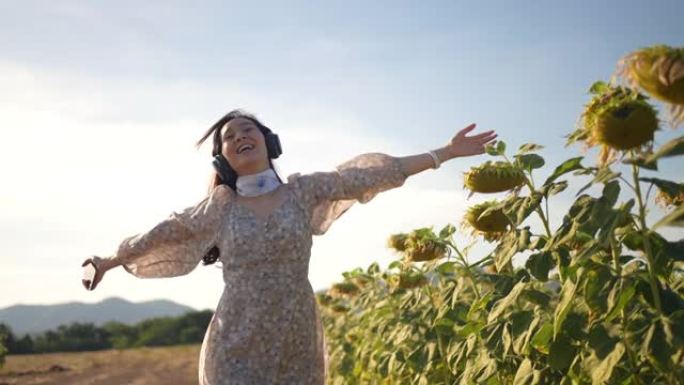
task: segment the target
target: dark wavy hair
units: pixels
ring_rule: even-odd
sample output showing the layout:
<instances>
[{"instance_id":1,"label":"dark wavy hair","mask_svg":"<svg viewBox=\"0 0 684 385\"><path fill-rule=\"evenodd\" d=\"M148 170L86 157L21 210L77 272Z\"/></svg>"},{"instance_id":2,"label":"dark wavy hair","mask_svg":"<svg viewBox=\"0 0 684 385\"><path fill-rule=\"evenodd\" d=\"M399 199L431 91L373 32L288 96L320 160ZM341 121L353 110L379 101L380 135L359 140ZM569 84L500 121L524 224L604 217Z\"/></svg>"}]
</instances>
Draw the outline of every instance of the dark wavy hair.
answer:
<instances>
[{"instance_id":1,"label":"dark wavy hair","mask_svg":"<svg viewBox=\"0 0 684 385\"><path fill-rule=\"evenodd\" d=\"M197 149L201 146L209 136L213 136L213 140L212 157L222 153L222 143L221 132L223 127L231 120L237 118L245 118L251 120L258 128L264 136L273 131L259 121L254 115L241 109L234 109L225 115L212 125L208 130L196 144ZM213 246L202 259L203 266L215 263L218 259L220 252L218 246ZM234 191L236 191L237 172L228 164L228 172L226 184ZM215 169L210 180L208 191L210 194L215 187L222 183L221 179ZM275 173L279 181L284 182L275 168L271 156L268 157L269 166Z\"/></svg>"}]
</instances>

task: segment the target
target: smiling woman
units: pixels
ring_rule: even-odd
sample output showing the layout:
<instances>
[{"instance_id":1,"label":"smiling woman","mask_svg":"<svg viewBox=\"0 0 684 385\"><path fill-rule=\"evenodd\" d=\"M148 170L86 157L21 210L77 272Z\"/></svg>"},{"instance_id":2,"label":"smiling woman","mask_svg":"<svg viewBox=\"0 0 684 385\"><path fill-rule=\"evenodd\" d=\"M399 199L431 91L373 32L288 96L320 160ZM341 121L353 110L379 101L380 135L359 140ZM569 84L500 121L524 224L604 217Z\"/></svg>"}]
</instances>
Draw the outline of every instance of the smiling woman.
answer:
<instances>
[{"instance_id":1,"label":"smiling woman","mask_svg":"<svg viewBox=\"0 0 684 385\"><path fill-rule=\"evenodd\" d=\"M199 382L204 385L231 384L289 384L324 385L327 369L326 350L322 326L314 293L307 278L313 235L321 235L356 202L367 203L379 193L403 185L408 176L455 157L482 153L485 145L496 137L492 131L466 138L475 125L460 131L449 144L429 154L397 157L378 152L361 154L337 166L335 170L290 175L284 184L273 168L272 160L281 154L278 137L251 115L235 109L215 123L198 143L213 135L213 151L217 173L206 198L161 222L148 231L126 238L112 257L92 259L98 270L91 289L95 288L107 270L120 265L128 272L140 278L172 277L189 273L210 251L222 264L224 290L205 335L199 359Z\"/></svg>"}]
</instances>

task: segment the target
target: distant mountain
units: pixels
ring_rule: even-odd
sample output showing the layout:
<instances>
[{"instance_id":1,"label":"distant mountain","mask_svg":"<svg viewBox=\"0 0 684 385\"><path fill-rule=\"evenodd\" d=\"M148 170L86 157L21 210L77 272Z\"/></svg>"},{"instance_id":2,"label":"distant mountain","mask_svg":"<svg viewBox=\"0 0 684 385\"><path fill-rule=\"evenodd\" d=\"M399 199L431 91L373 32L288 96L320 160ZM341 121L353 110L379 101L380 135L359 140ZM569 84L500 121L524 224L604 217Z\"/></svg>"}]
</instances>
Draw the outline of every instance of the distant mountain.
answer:
<instances>
[{"instance_id":1,"label":"distant mountain","mask_svg":"<svg viewBox=\"0 0 684 385\"><path fill-rule=\"evenodd\" d=\"M16 305L0 309L0 323L4 323L10 326L15 336L27 333L34 334L56 329L60 325L75 322L91 322L99 326L109 321L117 321L128 324L133 324L148 318L164 316L178 316L190 311L198 310L166 300L157 300L135 303L116 297L112 297L97 303L72 302L52 305Z\"/></svg>"}]
</instances>

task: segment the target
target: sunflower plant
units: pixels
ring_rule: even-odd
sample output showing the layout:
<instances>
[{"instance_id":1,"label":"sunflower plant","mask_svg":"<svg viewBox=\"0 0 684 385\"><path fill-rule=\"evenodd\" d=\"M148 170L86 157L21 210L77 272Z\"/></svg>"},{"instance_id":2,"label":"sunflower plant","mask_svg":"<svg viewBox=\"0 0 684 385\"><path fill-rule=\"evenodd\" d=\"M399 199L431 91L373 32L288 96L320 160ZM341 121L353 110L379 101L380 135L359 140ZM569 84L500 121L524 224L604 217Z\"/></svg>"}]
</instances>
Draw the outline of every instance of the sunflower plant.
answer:
<instances>
[{"instance_id":1,"label":"sunflower plant","mask_svg":"<svg viewBox=\"0 0 684 385\"><path fill-rule=\"evenodd\" d=\"M511 156L502 141L486 149L496 159L488 164L522 173L521 184L499 192L502 196L472 205L462 220L486 239L496 231L489 248L476 254L456 242L456 227L448 223L439 232L428 226L390 236L387 243L399 257L382 270L377 263L345 273L345 279L359 288L355 295L319 296L330 361L328 384L491 384L643 385L650 384L684 385L684 240L678 232L668 238L662 229L684 227L683 184L658 175L658 163L680 161L684 151L684 137L676 138L656 148L651 148L658 135L646 97L631 89L601 84L592 86L594 97L581 116L582 126L570 136L575 141L604 146L624 157L623 162L594 162L577 155L547 169L539 144L524 144ZM604 126L620 118L627 133L622 137ZM411 253L425 245L440 245L425 258ZM570 204L556 197L569 190ZM367 285L356 285L353 277L365 277ZM653 209L656 203L662 205L659 213ZM653 175L642 176L645 169Z\"/></svg>"}]
</instances>

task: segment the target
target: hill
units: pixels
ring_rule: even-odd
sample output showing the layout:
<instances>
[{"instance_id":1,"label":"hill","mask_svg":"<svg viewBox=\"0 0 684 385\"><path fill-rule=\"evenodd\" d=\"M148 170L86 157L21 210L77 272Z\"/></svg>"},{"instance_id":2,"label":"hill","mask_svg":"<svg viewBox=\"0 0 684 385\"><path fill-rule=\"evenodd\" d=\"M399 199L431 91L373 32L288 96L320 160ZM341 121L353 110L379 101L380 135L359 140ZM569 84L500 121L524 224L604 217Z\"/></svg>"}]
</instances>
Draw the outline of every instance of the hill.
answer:
<instances>
[{"instance_id":1,"label":"hill","mask_svg":"<svg viewBox=\"0 0 684 385\"><path fill-rule=\"evenodd\" d=\"M15 335L36 334L73 322L91 322L98 326L110 321L117 321L128 324L133 324L152 317L171 316L177 316L196 309L167 300L157 300L134 303L118 297L112 297L96 303L71 302L51 305L14 305L0 310L0 321L9 325Z\"/></svg>"}]
</instances>

